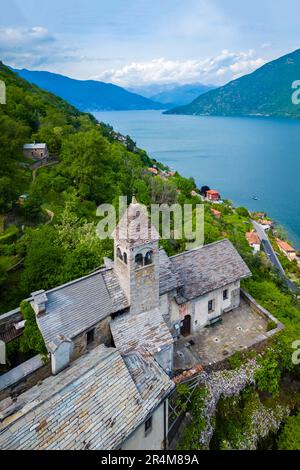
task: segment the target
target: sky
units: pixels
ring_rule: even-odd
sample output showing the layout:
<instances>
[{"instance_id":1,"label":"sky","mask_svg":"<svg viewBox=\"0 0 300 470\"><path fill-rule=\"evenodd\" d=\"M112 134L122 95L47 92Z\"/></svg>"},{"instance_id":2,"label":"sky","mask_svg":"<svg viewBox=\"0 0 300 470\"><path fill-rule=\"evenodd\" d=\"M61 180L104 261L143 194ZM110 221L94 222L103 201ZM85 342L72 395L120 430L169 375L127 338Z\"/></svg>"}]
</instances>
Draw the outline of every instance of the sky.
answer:
<instances>
[{"instance_id":1,"label":"sky","mask_svg":"<svg viewBox=\"0 0 300 470\"><path fill-rule=\"evenodd\" d=\"M239 0L59 0L0 0L0 60L16 68L27 68L33 70L47 70L80 79L94 79L115 83L128 88L153 84L163 85L170 83L199 83L220 85L256 69L265 63L300 47L299 21L300 15L300 0L252 0L246 3Z\"/></svg>"}]
</instances>

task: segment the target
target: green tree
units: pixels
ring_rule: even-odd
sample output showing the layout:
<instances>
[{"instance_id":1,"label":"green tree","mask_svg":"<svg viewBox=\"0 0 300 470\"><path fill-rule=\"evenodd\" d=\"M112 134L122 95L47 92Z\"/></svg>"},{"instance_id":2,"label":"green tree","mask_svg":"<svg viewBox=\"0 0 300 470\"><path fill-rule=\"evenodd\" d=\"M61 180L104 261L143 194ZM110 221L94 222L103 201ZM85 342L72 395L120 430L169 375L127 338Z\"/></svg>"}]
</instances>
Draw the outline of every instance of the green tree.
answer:
<instances>
[{"instance_id":1,"label":"green tree","mask_svg":"<svg viewBox=\"0 0 300 470\"><path fill-rule=\"evenodd\" d=\"M278 441L278 450L300 450L300 412L297 415L286 418L285 424L279 436Z\"/></svg>"}]
</instances>

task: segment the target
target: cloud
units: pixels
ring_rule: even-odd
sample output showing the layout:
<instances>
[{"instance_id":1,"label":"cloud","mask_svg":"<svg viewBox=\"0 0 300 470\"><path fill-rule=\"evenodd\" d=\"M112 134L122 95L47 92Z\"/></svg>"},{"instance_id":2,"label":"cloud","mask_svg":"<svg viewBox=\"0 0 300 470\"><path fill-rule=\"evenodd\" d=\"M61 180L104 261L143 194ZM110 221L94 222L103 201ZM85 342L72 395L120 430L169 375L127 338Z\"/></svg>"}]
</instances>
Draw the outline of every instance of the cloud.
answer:
<instances>
[{"instance_id":1,"label":"cloud","mask_svg":"<svg viewBox=\"0 0 300 470\"><path fill-rule=\"evenodd\" d=\"M0 28L0 47L9 50L17 48L21 46L25 47L28 46L32 46L41 42L50 42L54 41L54 37L52 37L47 29L41 26L37 26L29 28Z\"/></svg>"},{"instance_id":2,"label":"cloud","mask_svg":"<svg viewBox=\"0 0 300 470\"><path fill-rule=\"evenodd\" d=\"M225 49L220 54L215 57L210 57L199 60L170 60L163 58L154 59L150 61L138 62L133 62L118 69L109 69L92 78L112 82L124 86L131 86L156 83L157 84L177 83L182 84L194 83L221 84L245 74L253 71L264 64L266 62L261 58L257 57L254 50L236 53Z\"/></svg>"},{"instance_id":3,"label":"cloud","mask_svg":"<svg viewBox=\"0 0 300 470\"><path fill-rule=\"evenodd\" d=\"M56 38L44 26L35 26L28 28L23 27L13 28L0 28L0 54L3 61L14 67L37 67L46 64L56 62L69 62L78 60L78 56L75 54L75 50L59 44Z\"/></svg>"}]
</instances>

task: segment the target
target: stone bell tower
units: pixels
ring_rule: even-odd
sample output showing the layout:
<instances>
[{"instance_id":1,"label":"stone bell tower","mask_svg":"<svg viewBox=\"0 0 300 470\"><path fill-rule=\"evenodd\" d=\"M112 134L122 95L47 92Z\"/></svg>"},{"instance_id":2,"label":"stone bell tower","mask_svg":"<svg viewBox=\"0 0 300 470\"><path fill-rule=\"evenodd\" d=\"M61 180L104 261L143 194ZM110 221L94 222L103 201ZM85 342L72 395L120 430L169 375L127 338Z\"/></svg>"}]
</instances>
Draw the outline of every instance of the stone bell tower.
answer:
<instances>
[{"instance_id":1,"label":"stone bell tower","mask_svg":"<svg viewBox=\"0 0 300 470\"><path fill-rule=\"evenodd\" d=\"M138 314L151 310L159 306L159 235L156 229L149 224L149 218L145 206L137 203L134 196L132 202L121 219L114 233L114 260L115 272L118 277L120 284L130 303L130 314Z\"/></svg>"}]
</instances>

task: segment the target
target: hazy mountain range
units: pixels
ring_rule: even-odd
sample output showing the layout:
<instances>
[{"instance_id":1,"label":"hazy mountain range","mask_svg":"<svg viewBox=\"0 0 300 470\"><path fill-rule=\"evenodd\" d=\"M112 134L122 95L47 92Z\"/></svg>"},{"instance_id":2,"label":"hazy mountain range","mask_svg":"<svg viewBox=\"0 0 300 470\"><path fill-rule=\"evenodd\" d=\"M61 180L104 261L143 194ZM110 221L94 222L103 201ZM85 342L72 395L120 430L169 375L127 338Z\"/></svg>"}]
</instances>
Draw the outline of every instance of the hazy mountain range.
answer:
<instances>
[{"instance_id":1,"label":"hazy mountain range","mask_svg":"<svg viewBox=\"0 0 300 470\"><path fill-rule=\"evenodd\" d=\"M205 85L197 83L191 84L180 85L172 83L167 84L156 84L137 86L129 90L140 94L154 101L159 102L165 105L165 107L170 108L183 105L188 104L192 101L197 98L201 95L217 87L210 85Z\"/></svg>"},{"instance_id":2,"label":"hazy mountain range","mask_svg":"<svg viewBox=\"0 0 300 470\"><path fill-rule=\"evenodd\" d=\"M57 95L82 111L122 110L133 110L166 109L165 105L155 102L150 99L128 91L121 87L108 83L91 80L84 81L74 79L61 75L44 71L31 71L24 69L20 70L14 69L21 77L45 90Z\"/></svg>"}]
</instances>

